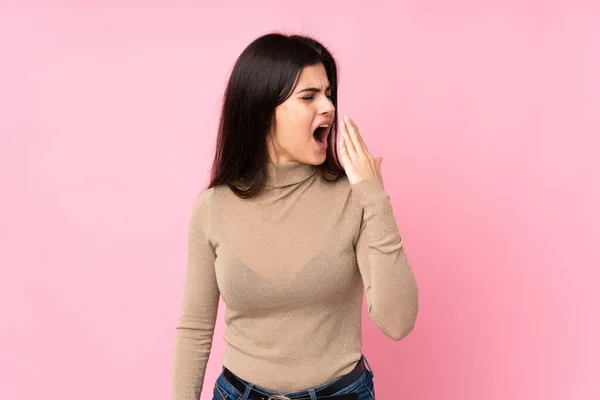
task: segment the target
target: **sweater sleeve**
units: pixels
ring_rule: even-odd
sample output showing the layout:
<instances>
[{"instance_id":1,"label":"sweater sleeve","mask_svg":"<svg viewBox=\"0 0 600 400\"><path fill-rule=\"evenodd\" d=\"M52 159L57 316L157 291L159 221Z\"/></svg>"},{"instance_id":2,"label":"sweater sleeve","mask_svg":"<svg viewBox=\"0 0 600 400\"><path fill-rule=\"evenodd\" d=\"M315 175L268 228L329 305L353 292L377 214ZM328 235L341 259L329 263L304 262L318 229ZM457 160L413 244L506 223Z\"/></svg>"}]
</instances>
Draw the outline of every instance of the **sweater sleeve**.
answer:
<instances>
[{"instance_id":1,"label":"sweater sleeve","mask_svg":"<svg viewBox=\"0 0 600 400\"><path fill-rule=\"evenodd\" d=\"M214 266L216 256L212 245L209 239L209 203L213 190L209 189L198 197L195 202L189 226L187 266L184 288L183 301L179 322L176 328L176 334L172 373L172 400L198 400L201 392L207 363L211 349L220 293L217 285Z\"/></svg>"},{"instance_id":2,"label":"sweater sleeve","mask_svg":"<svg viewBox=\"0 0 600 400\"><path fill-rule=\"evenodd\" d=\"M394 216L389 196L384 190L382 183L377 179L373 178L360 181L351 185L353 193L357 195L358 201L363 210L361 226L356 246L357 261L365 289L369 316L386 336L394 340L401 340L413 329L418 311L418 290L416 282L403 247L403 243Z\"/></svg>"}]
</instances>

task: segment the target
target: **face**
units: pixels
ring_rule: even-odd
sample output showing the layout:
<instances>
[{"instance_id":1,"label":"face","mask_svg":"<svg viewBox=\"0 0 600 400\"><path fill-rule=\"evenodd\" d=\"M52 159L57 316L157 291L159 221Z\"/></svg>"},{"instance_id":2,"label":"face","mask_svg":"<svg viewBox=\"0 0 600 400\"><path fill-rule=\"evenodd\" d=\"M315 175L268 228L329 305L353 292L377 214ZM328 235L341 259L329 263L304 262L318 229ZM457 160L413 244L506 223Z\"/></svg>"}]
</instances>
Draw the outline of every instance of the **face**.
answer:
<instances>
[{"instance_id":1,"label":"face","mask_svg":"<svg viewBox=\"0 0 600 400\"><path fill-rule=\"evenodd\" d=\"M271 163L297 161L308 164L319 165L325 161L329 135L334 115L335 108L330 98L332 91L323 64L319 63L312 66L306 66L301 72L299 80L290 97L275 109L275 124L272 128L267 142Z\"/></svg>"}]
</instances>

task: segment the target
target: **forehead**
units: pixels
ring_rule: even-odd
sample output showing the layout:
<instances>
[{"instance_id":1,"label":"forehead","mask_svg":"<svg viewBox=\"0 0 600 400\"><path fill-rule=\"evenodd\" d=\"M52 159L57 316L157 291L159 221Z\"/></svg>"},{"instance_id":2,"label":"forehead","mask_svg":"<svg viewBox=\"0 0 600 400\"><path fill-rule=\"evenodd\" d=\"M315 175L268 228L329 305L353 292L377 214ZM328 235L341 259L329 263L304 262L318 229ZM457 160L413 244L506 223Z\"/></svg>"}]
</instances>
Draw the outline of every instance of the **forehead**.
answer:
<instances>
[{"instance_id":1,"label":"forehead","mask_svg":"<svg viewBox=\"0 0 600 400\"><path fill-rule=\"evenodd\" d=\"M315 87L325 88L329 85L329 81L324 67L322 63L317 63L319 64L307 66L303 68L300 74L297 86L301 89L301 88L310 86Z\"/></svg>"}]
</instances>

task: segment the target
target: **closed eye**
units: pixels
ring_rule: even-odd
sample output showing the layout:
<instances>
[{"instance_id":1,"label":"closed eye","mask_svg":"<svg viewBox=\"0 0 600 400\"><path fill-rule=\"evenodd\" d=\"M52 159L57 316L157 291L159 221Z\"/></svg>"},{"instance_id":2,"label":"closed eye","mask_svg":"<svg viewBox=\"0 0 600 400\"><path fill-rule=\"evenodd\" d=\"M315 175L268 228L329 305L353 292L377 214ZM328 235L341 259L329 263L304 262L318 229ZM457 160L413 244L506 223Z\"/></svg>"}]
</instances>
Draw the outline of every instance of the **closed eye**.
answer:
<instances>
[{"instance_id":1,"label":"closed eye","mask_svg":"<svg viewBox=\"0 0 600 400\"><path fill-rule=\"evenodd\" d=\"M304 100L312 100L313 98L313 96L306 96L301 98ZM329 97L327 98L332 99L332 95L326 95L326 97Z\"/></svg>"}]
</instances>

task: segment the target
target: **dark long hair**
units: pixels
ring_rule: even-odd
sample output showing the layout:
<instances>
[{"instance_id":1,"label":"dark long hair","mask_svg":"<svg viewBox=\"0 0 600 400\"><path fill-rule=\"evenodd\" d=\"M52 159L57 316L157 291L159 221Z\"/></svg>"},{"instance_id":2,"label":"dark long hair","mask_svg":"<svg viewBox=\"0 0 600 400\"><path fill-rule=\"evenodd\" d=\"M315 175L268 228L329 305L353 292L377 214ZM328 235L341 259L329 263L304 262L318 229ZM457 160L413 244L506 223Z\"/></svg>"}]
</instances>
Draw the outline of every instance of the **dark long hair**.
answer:
<instances>
[{"instance_id":1,"label":"dark long hair","mask_svg":"<svg viewBox=\"0 0 600 400\"><path fill-rule=\"evenodd\" d=\"M265 187L268 157L267 140L270 126L277 106L281 104L292 94L303 68L320 63L324 65L327 76L332 87L331 100L336 109L329 139L325 162L317 167L324 179L330 182L336 181L346 175L337 155L337 130L338 124L337 101L337 65L332 55L321 43L310 37L295 35L288 36L277 33L271 33L258 38L248 45L238 58L231 73L224 97L209 188L226 183L238 197L248 198L257 194Z\"/></svg>"}]
</instances>

